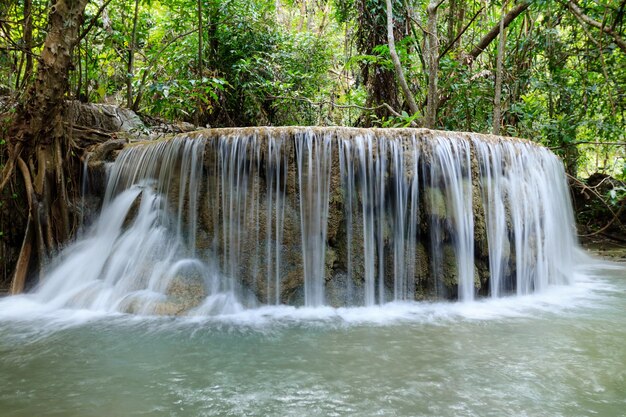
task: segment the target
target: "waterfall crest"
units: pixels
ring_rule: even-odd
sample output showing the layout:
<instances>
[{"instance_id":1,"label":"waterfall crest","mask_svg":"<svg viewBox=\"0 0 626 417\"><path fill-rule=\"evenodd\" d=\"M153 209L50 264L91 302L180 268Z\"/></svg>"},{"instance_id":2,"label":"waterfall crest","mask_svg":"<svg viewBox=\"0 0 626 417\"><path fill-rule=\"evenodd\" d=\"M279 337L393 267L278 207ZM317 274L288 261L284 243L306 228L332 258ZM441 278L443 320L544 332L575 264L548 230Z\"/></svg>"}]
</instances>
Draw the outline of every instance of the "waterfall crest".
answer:
<instances>
[{"instance_id":1,"label":"waterfall crest","mask_svg":"<svg viewBox=\"0 0 626 417\"><path fill-rule=\"evenodd\" d=\"M470 301L479 296L496 297L540 291L551 285L567 284L572 279L577 245L565 174L560 160L548 150L525 140L420 129L284 128L212 129L163 141L128 146L110 167L101 214L88 232L61 254L33 296L56 306L154 314L222 314L262 305L292 304L310 306L369 306L388 302L442 298Z\"/></svg>"}]
</instances>

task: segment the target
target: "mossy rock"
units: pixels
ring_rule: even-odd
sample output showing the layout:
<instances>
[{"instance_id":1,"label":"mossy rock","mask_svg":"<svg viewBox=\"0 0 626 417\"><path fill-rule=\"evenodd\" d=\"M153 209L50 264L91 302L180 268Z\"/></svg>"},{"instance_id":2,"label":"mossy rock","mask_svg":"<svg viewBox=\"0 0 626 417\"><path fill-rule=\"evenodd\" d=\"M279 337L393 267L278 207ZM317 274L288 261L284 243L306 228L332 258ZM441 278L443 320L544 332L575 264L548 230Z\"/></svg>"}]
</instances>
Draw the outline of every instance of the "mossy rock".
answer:
<instances>
[{"instance_id":1,"label":"mossy rock","mask_svg":"<svg viewBox=\"0 0 626 417\"><path fill-rule=\"evenodd\" d=\"M176 311L176 316L199 306L207 296L207 294L203 279L199 276L175 276L170 282L166 290L167 302L163 303L157 303L158 308L155 310L155 314L162 314L156 311L170 311Z\"/></svg>"},{"instance_id":2,"label":"mossy rock","mask_svg":"<svg viewBox=\"0 0 626 417\"><path fill-rule=\"evenodd\" d=\"M440 219L444 219L448 218L448 214L447 210L446 199L444 194L442 190L438 188L426 187L424 190L425 208L428 213L432 216L436 217Z\"/></svg>"}]
</instances>

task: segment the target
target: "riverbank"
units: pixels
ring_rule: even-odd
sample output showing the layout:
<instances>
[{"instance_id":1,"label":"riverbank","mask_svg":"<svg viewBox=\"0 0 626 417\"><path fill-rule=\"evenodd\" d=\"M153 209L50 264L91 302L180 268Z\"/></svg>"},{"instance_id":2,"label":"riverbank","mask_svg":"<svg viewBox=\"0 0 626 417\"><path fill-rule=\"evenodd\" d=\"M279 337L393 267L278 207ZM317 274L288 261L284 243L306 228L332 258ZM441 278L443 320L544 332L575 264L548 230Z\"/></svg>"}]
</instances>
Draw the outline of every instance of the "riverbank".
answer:
<instances>
[{"instance_id":1,"label":"riverbank","mask_svg":"<svg viewBox=\"0 0 626 417\"><path fill-rule=\"evenodd\" d=\"M609 260L613 261L626 263L626 243L613 240L601 237L593 237L591 238L581 238L580 243L582 247L593 255Z\"/></svg>"}]
</instances>

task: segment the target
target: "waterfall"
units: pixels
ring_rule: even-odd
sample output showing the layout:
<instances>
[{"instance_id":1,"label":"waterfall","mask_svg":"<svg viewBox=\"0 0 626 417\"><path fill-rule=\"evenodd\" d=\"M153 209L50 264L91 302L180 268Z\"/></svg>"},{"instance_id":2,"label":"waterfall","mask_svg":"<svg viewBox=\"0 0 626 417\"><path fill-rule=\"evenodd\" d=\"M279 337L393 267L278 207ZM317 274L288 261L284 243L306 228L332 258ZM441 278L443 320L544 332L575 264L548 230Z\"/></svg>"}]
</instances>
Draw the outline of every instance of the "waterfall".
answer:
<instances>
[{"instance_id":1,"label":"waterfall","mask_svg":"<svg viewBox=\"0 0 626 417\"><path fill-rule=\"evenodd\" d=\"M102 210L94 223L54 261L32 297L54 306L155 314L222 314L265 305L291 304L313 307L324 305L369 306L395 301L450 299L469 302L480 296L522 295L571 282L575 267L576 241L571 207L562 162L548 150L525 140L417 129L282 128L212 129L161 141L127 146L110 166Z\"/></svg>"},{"instance_id":2,"label":"waterfall","mask_svg":"<svg viewBox=\"0 0 626 417\"><path fill-rule=\"evenodd\" d=\"M300 211L303 266L304 266L304 280L305 306L318 306L323 304L324 300L325 263L330 176L332 142L329 135L318 136L309 131L301 135L296 135L295 141L297 158L297 168L300 191Z\"/></svg>"},{"instance_id":3,"label":"waterfall","mask_svg":"<svg viewBox=\"0 0 626 417\"><path fill-rule=\"evenodd\" d=\"M415 254L418 230L419 196L418 179L419 145L416 137L410 137L406 141L399 138L379 139L371 134L340 140L340 166L342 185L346 201L344 208L347 228L348 257L347 261L349 282L352 282L354 255L352 251L354 217L362 218L363 253L359 257L363 259L364 277L364 305L372 305L386 301L414 299ZM385 250L393 261L393 283L392 294L386 294L385 279L387 271ZM354 202L359 199L361 203L355 207ZM386 250L385 240L391 241Z\"/></svg>"},{"instance_id":4,"label":"waterfall","mask_svg":"<svg viewBox=\"0 0 626 417\"><path fill-rule=\"evenodd\" d=\"M547 150L527 142L485 141L475 136L472 140L477 151L482 179L482 190L488 234L492 297L497 297L504 291L512 289L513 283L504 281L513 279L506 271L506 266L513 254L515 258L514 289L520 295L543 289L552 283L568 284L573 274L574 258L572 249L576 244L573 228L574 221L565 179L564 169L560 161ZM513 249L507 238L513 236Z\"/></svg>"},{"instance_id":5,"label":"waterfall","mask_svg":"<svg viewBox=\"0 0 626 417\"><path fill-rule=\"evenodd\" d=\"M474 296L475 287L474 282L474 223L473 219L470 150L470 145L468 141L445 137L435 136L432 143L431 154L432 160L430 164L430 193L443 193L446 216L433 216L431 227L436 230L432 233L435 237L431 250L433 257L439 262L443 262L441 255L445 250L443 243L444 228L453 231L453 243L458 281L458 299L465 301L471 301ZM435 198L431 198L431 212L442 209L433 205L443 203ZM442 265L438 264L434 268L443 274Z\"/></svg>"}]
</instances>

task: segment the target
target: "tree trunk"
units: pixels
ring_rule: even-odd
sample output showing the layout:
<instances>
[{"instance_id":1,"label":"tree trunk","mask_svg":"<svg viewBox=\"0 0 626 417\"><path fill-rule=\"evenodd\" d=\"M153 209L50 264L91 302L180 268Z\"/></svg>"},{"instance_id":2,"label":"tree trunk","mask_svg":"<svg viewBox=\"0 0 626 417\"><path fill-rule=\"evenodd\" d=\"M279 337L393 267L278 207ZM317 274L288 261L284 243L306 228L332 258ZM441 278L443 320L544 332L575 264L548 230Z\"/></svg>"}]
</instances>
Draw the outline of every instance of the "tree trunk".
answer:
<instances>
[{"instance_id":1,"label":"tree trunk","mask_svg":"<svg viewBox=\"0 0 626 417\"><path fill-rule=\"evenodd\" d=\"M24 76L23 81L25 85L29 80L33 70L32 47L33 26L32 19L32 0L24 0L24 19L23 26L24 52L23 52L26 56L26 64Z\"/></svg>"},{"instance_id":2,"label":"tree trunk","mask_svg":"<svg viewBox=\"0 0 626 417\"><path fill-rule=\"evenodd\" d=\"M439 50L439 45L437 31L437 10L440 3L434 0L431 0L427 8L428 17L427 34L428 44L427 51L428 77L428 85L427 104L425 122L426 128L434 128L436 125L436 118L438 103L438 88Z\"/></svg>"},{"instance_id":3,"label":"tree trunk","mask_svg":"<svg viewBox=\"0 0 626 417\"><path fill-rule=\"evenodd\" d=\"M456 0L449 0L448 12L447 33L447 42L449 45L453 45L455 38L456 34L455 33L457 24L456 19Z\"/></svg>"},{"instance_id":4,"label":"tree trunk","mask_svg":"<svg viewBox=\"0 0 626 417\"><path fill-rule=\"evenodd\" d=\"M465 58L465 64L469 64L479 56L491 43L498 35L500 32L501 23L495 26L485 35ZM528 1L523 1L514 7L501 19L502 27L506 28L521 14L532 4Z\"/></svg>"},{"instance_id":5,"label":"tree trunk","mask_svg":"<svg viewBox=\"0 0 626 417\"><path fill-rule=\"evenodd\" d=\"M504 21L506 1L503 1L501 10L500 29L498 49L497 60L494 101L493 124L492 134L496 135L500 135L501 117L502 112L501 101L503 68L503 62L505 50L506 35L504 25Z\"/></svg>"},{"instance_id":6,"label":"tree trunk","mask_svg":"<svg viewBox=\"0 0 626 417\"><path fill-rule=\"evenodd\" d=\"M133 25L131 37L131 41L129 47L127 72L126 76L127 90L127 106L130 110L133 106L133 87L132 85L134 70L135 53L137 28L138 16L139 0L135 0L135 5L133 19Z\"/></svg>"},{"instance_id":7,"label":"tree trunk","mask_svg":"<svg viewBox=\"0 0 626 417\"><path fill-rule=\"evenodd\" d=\"M386 0L387 26L387 36L390 53L394 66L397 77L405 97L409 106L410 110L413 115L419 112L419 109L416 103L413 95L409 88L405 78L401 63L396 51L393 30L393 10L391 0Z\"/></svg>"},{"instance_id":8,"label":"tree trunk","mask_svg":"<svg viewBox=\"0 0 626 417\"><path fill-rule=\"evenodd\" d=\"M197 68L197 75L199 82L202 82L203 76L203 20L202 16L203 12L202 1L204 0L197 0L197 9L198 31L198 45ZM193 114L193 119L194 125L198 126L200 123L200 118L202 113L202 103L198 98L196 108Z\"/></svg>"},{"instance_id":9,"label":"tree trunk","mask_svg":"<svg viewBox=\"0 0 626 417\"><path fill-rule=\"evenodd\" d=\"M58 0L49 9L48 31L40 58L36 77L18 107L16 116L9 130L8 161L3 172L2 189L8 180L18 174L22 177L24 188L19 194L28 201L28 223L24 232L22 248L14 275L12 289L15 294L24 288L28 276L39 269L43 261L64 241L68 238L71 231L71 214L68 208L68 195L72 190L67 178L73 178L72 169L78 165L72 159L74 151L63 121L65 96L69 89L68 76L72 63L72 53L79 35L87 0Z\"/></svg>"},{"instance_id":10,"label":"tree trunk","mask_svg":"<svg viewBox=\"0 0 626 417\"><path fill-rule=\"evenodd\" d=\"M465 17L466 10L465 9L466 6L465 2L461 2L461 4L458 8L457 15L456 21L457 19L457 30L456 28L457 36L462 33L463 24ZM461 48L461 39L459 35L459 38L454 42L452 46L452 50L459 49Z\"/></svg>"},{"instance_id":11,"label":"tree trunk","mask_svg":"<svg viewBox=\"0 0 626 417\"><path fill-rule=\"evenodd\" d=\"M201 77L202 79L203 67L203 15L202 0L197 0L198 27L198 59L197 68L200 79Z\"/></svg>"},{"instance_id":12,"label":"tree trunk","mask_svg":"<svg viewBox=\"0 0 626 417\"><path fill-rule=\"evenodd\" d=\"M622 52L626 53L626 41L620 35L620 34L610 27L604 25L604 23L595 20L584 13L581 8L577 6L575 2L570 0L567 5L572 12L577 18L583 22L600 30L608 35L612 37L615 43L622 51Z\"/></svg>"},{"instance_id":13,"label":"tree trunk","mask_svg":"<svg viewBox=\"0 0 626 417\"><path fill-rule=\"evenodd\" d=\"M361 77L367 92L366 106L377 108L372 112L376 117L371 119L369 115L364 115L357 123L363 126L372 126L373 119L379 120L389 117L392 113L386 106L397 110L400 106L400 99L394 70L380 64L364 62L361 66ZM356 0L357 12L357 23L355 33L355 43L359 54L368 55L375 55L374 48L387 42L387 29L386 12L381 14L378 8L374 8L374 2L367 0ZM395 27L394 35L398 35Z\"/></svg>"}]
</instances>

